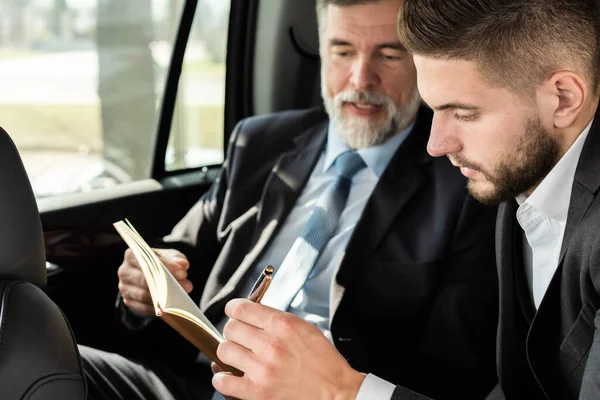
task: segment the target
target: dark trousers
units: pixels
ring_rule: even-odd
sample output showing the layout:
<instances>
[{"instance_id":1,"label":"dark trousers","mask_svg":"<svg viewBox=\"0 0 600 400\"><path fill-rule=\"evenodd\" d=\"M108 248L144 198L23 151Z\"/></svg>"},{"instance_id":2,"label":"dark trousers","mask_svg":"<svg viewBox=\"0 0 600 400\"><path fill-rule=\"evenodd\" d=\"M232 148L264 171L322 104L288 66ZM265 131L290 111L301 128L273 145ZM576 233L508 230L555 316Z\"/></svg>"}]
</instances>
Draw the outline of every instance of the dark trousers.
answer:
<instances>
[{"instance_id":1,"label":"dark trousers","mask_svg":"<svg viewBox=\"0 0 600 400\"><path fill-rule=\"evenodd\" d=\"M214 390L210 383L212 374L208 366L198 365L184 375L179 374L168 368L157 363L130 360L117 354L106 352L80 345L79 349L81 356L88 388L88 400L211 400Z\"/></svg>"}]
</instances>

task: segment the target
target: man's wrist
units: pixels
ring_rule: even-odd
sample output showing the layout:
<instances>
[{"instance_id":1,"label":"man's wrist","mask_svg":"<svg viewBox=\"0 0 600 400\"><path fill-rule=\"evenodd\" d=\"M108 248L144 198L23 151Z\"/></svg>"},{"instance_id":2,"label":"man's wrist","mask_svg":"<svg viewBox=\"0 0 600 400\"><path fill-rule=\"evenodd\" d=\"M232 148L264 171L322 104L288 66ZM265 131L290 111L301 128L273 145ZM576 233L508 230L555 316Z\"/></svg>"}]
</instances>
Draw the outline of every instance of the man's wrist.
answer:
<instances>
[{"instance_id":1,"label":"man's wrist","mask_svg":"<svg viewBox=\"0 0 600 400\"><path fill-rule=\"evenodd\" d=\"M350 372L345 379L342 380L341 384L343 385L341 389L336 392L334 399L337 400L356 400L358 394L367 374L359 372L353 369L350 369Z\"/></svg>"}]
</instances>

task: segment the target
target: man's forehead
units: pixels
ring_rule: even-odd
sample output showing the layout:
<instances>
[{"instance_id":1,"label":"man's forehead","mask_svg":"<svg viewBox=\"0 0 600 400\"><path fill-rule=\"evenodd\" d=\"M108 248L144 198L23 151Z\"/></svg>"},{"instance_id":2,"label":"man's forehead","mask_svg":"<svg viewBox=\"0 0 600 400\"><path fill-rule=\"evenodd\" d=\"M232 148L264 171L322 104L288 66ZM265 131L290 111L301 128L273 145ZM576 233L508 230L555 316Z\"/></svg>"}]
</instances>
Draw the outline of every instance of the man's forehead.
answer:
<instances>
[{"instance_id":1,"label":"man's forehead","mask_svg":"<svg viewBox=\"0 0 600 400\"><path fill-rule=\"evenodd\" d=\"M428 97L441 97L445 98L451 95L455 96L460 94L464 95L477 93L483 91L487 86L484 81L474 62L462 60L451 60L415 55L414 59L420 91L425 100Z\"/></svg>"},{"instance_id":2,"label":"man's forehead","mask_svg":"<svg viewBox=\"0 0 600 400\"><path fill-rule=\"evenodd\" d=\"M330 4L328 8L326 25L327 31L334 31L335 33L358 34L372 36L384 36L386 41L398 41L397 34L397 20L395 16L399 10L399 5L394 5L394 2L378 2L374 3L370 3L346 6L339 6Z\"/></svg>"}]
</instances>

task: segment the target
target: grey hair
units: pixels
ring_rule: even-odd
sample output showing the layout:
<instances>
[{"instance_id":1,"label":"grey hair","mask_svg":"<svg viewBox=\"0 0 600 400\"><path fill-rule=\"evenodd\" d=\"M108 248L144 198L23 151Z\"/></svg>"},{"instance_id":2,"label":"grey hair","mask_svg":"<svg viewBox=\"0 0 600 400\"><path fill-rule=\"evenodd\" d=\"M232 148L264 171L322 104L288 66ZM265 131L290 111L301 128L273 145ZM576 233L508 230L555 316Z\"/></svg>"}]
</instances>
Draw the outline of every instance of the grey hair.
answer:
<instances>
[{"instance_id":1,"label":"grey hair","mask_svg":"<svg viewBox=\"0 0 600 400\"><path fill-rule=\"evenodd\" d=\"M382 1L383 0L316 0L316 10L317 20L319 32L319 36L321 36L325 27L325 23L328 5L338 6L342 7L347 6L364 4L375 3Z\"/></svg>"}]
</instances>

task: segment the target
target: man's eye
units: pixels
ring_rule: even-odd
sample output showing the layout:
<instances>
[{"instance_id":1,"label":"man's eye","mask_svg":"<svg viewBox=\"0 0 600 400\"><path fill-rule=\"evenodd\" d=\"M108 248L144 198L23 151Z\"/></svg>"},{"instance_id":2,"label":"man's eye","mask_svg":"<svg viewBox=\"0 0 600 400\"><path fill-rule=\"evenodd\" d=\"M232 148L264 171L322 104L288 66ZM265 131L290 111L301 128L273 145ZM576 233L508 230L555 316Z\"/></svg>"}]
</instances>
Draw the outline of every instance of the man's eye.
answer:
<instances>
[{"instance_id":1,"label":"man's eye","mask_svg":"<svg viewBox=\"0 0 600 400\"><path fill-rule=\"evenodd\" d=\"M392 55L382 54L381 57L383 59L386 61L393 61L400 60L401 58L401 57L394 55Z\"/></svg>"},{"instance_id":2,"label":"man's eye","mask_svg":"<svg viewBox=\"0 0 600 400\"><path fill-rule=\"evenodd\" d=\"M455 113L454 116L455 119L462 122L471 122L477 119L477 115L461 115L457 113Z\"/></svg>"}]
</instances>

